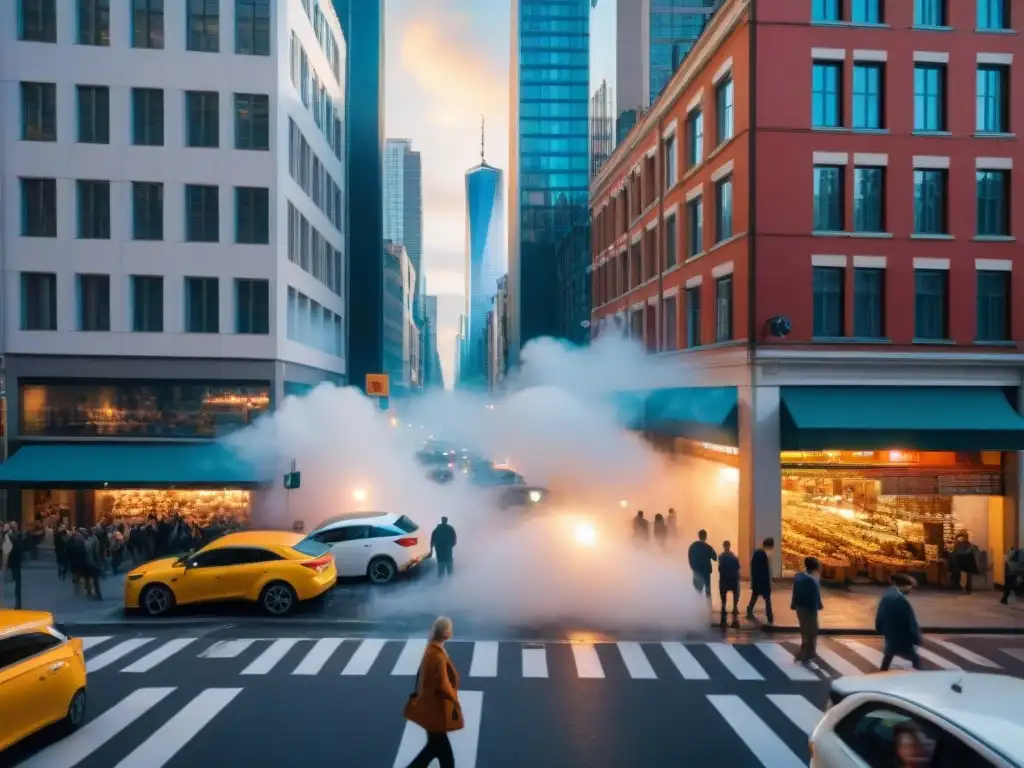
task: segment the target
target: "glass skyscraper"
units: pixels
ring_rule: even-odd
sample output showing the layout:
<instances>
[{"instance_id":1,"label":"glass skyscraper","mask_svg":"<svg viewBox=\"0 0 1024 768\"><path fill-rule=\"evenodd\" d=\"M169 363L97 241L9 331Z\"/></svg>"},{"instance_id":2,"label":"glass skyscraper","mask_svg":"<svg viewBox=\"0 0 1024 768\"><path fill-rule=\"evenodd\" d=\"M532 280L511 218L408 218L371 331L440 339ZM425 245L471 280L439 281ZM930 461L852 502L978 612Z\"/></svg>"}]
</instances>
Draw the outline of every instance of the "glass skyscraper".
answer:
<instances>
[{"instance_id":1,"label":"glass skyscraper","mask_svg":"<svg viewBox=\"0 0 1024 768\"><path fill-rule=\"evenodd\" d=\"M512 325L510 343L511 365L518 361L518 349L532 338L557 334L559 312L557 256L554 248L588 204L589 139L588 120L589 84L589 17L591 0L513 0L511 74L509 213L509 270Z\"/></svg>"},{"instance_id":2,"label":"glass skyscraper","mask_svg":"<svg viewBox=\"0 0 1024 768\"><path fill-rule=\"evenodd\" d=\"M417 276L415 294L413 298L418 321L422 312L423 279L421 274L423 209L422 200L421 157L419 152L412 149L412 142L407 139L387 139L385 145L383 175L383 217L384 239L404 245Z\"/></svg>"}]
</instances>

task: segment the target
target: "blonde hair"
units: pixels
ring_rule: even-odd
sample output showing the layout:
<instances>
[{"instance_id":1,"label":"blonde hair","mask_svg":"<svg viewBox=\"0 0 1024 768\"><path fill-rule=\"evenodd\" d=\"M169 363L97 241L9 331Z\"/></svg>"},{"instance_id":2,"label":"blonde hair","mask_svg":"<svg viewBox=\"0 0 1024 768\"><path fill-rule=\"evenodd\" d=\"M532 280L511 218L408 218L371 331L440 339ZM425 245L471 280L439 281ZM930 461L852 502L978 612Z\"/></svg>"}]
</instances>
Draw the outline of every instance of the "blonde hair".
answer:
<instances>
[{"instance_id":1,"label":"blonde hair","mask_svg":"<svg viewBox=\"0 0 1024 768\"><path fill-rule=\"evenodd\" d=\"M452 629L452 620L446 616L439 616L433 623L431 628L430 637L430 642L443 642Z\"/></svg>"}]
</instances>

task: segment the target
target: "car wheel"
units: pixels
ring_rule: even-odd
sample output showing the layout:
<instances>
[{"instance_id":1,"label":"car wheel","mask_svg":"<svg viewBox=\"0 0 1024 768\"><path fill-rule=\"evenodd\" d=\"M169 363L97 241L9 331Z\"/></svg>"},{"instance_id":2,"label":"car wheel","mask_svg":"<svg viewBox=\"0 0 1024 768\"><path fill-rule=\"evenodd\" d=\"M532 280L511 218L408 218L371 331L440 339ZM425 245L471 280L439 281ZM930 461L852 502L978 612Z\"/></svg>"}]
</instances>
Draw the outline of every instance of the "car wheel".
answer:
<instances>
[{"instance_id":1,"label":"car wheel","mask_svg":"<svg viewBox=\"0 0 1024 768\"><path fill-rule=\"evenodd\" d=\"M71 733L79 729L85 721L86 715L86 705L87 701L85 689L80 689L75 693L70 702L64 719L62 723L62 727L65 733Z\"/></svg>"},{"instance_id":2,"label":"car wheel","mask_svg":"<svg viewBox=\"0 0 1024 768\"><path fill-rule=\"evenodd\" d=\"M140 606L147 615L155 617L166 615L174 606L175 601L173 592L166 586L162 584L154 584L146 587L140 596Z\"/></svg>"},{"instance_id":3,"label":"car wheel","mask_svg":"<svg viewBox=\"0 0 1024 768\"><path fill-rule=\"evenodd\" d=\"M390 558L384 557L373 558L368 567L368 575L371 581L376 584L387 584L394 580L397 574L397 566Z\"/></svg>"},{"instance_id":4,"label":"car wheel","mask_svg":"<svg viewBox=\"0 0 1024 768\"><path fill-rule=\"evenodd\" d=\"M276 617L282 617L288 615L294 608L298 600L295 590L288 584L284 582L273 582L265 587L260 596L260 605L266 614Z\"/></svg>"}]
</instances>

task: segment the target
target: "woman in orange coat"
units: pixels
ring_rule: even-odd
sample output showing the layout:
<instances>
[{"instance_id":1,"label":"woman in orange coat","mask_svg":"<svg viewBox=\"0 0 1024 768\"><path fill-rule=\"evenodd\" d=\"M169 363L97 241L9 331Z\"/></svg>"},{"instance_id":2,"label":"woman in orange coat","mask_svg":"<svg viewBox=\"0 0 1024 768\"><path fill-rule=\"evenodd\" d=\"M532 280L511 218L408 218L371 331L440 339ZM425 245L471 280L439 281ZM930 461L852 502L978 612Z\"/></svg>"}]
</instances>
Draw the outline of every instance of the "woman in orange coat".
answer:
<instances>
[{"instance_id":1,"label":"woman in orange coat","mask_svg":"<svg viewBox=\"0 0 1024 768\"><path fill-rule=\"evenodd\" d=\"M452 637L452 621L443 616L435 620L432 627L430 641L424 653L417 677L416 689L407 702L404 713L405 718L423 728L427 733L427 743L407 768L427 768L435 758L442 768L454 768L454 757L448 733L463 728L463 718L458 698L459 676L443 644Z\"/></svg>"}]
</instances>

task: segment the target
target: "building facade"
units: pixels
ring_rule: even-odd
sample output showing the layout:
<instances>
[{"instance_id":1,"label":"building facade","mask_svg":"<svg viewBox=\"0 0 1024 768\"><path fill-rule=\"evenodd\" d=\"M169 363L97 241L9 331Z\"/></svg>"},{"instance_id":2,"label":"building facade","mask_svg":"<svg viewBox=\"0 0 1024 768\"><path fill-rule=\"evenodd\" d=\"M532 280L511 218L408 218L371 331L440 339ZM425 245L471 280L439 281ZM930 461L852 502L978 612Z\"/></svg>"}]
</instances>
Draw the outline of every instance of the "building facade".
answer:
<instances>
[{"instance_id":1,"label":"building facade","mask_svg":"<svg viewBox=\"0 0 1024 768\"><path fill-rule=\"evenodd\" d=\"M3 299L2 342L9 405L7 483L20 483L19 465L62 442L116 444L146 467L154 441L181 444L208 441L250 422L293 390L347 379L347 348L344 110L345 44L330 4L239 0L165 14L156 2L134 12L126 5L19 0L4 5L0 49L0 168ZM120 510L128 495L95 497L95 482L117 488L118 465L68 484L60 473L74 461L67 454L49 459L52 483L30 472L9 513L29 520L61 491L71 509L84 514L87 503ZM193 481L216 485L215 478L194 476L185 450L172 479L183 494ZM167 472L127 480L133 493Z\"/></svg>"},{"instance_id":2,"label":"building facade","mask_svg":"<svg viewBox=\"0 0 1024 768\"><path fill-rule=\"evenodd\" d=\"M591 268L590 224L589 213L585 213L576 220L556 247L557 277L559 292L559 317L558 336L577 344L585 344L590 341L591 283Z\"/></svg>"},{"instance_id":3,"label":"building facade","mask_svg":"<svg viewBox=\"0 0 1024 768\"><path fill-rule=\"evenodd\" d=\"M509 369L511 316L511 306L508 289L508 275L503 275L498 281L492 308L488 313L490 333L488 337L488 389L492 392L500 391L503 387Z\"/></svg>"},{"instance_id":4,"label":"building facade","mask_svg":"<svg viewBox=\"0 0 1024 768\"><path fill-rule=\"evenodd\" d=\"M557 333L558 297L555 246L577 217L586 209L589 160L588 105L589 35L588 22L591 0L570 0L556 4L545 0L513 0L512 9L510 112L510 158L508 204L508 236L509 290L512 303L511 362L517 365L519 348L531 339Z\"/></svg>"},{"instance_id":5,"label":"building facade","mask_svg":"<svg viewBox=\"0 0 1024 768\"><path fill-rule=\"evenodd\" d=\"M438 326L438 296L427 294L424 300L424 323L422 336L425 340L422 348L423 370L423 383L424 389L439 389L444 387L443 371L441 367L437 336Z\"/></svg>"},{"instance_id":6,"label":"building facade","mask_svg":"<svg viewBox=\"0 0 1024 768\"><path fill-rule=\"evenodd\" d=\"M407 395L421 388L420 379L420 332L415 320L413 300L416 281L416 274L404 245L385 240L384 249L384 373L388 374L393 397Z\"/></svg>"},{"instance_id":7,"label":"building facade","mask_svg":"<svg viewBox=\"0 0 1024 768\"><path fill-rule=\"evenodd\" d=\"M998 583L1006 547L1021 540L1021 471L1024 320L1012 310L1021 280L1013 263L1020 182L1014 166L1024 102L1010 86L1017 46L1003 3L916 2L800 3L759 0L755 20L748 0L729 0L718 12L659 98L595 179L591 188L593 273L592 333L629 333L656 354L658 391L646 400L644 425L677 447L738 466L736 531L744 553L766 534L782 541L780 566L797 567L803 554L821 555L838 573L912 570L941 583L954 532L966 529L985 553Z\"/></svg>"},{"instance_id":8,"label":"building facade","mask_svg":"<svg viewBox=\"0 0 1024 768\"><path fill-rule=\"evenodd\" d=\"M384 194L383 203L384 239L404 245L417 276L417 286L414 295L414 304L421 305L423 280L421 272L423 226L422 171L420 153L412 149L412 141L407 139L386 139L384 156Z\"/></svg>"}]
</instances>

